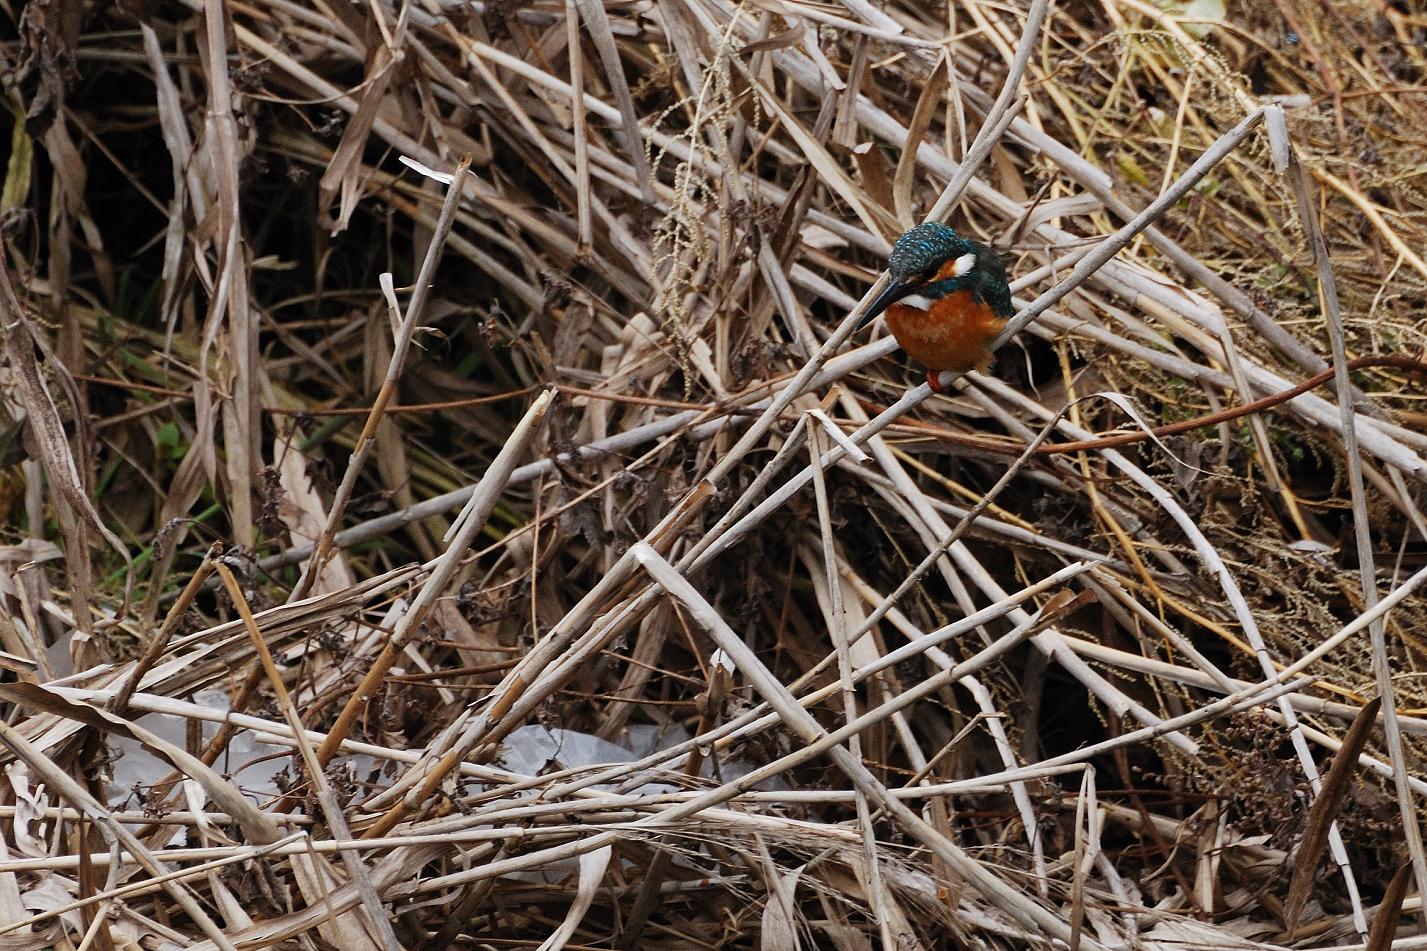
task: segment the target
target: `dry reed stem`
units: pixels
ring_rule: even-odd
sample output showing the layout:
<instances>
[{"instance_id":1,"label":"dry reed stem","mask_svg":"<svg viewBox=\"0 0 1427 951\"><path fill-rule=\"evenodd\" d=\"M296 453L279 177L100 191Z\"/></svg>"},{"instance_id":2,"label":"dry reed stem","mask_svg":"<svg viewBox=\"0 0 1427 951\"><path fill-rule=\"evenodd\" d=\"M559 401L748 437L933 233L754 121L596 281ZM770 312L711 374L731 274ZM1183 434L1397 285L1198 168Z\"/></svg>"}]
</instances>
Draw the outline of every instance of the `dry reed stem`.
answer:
<instances>
[{"instance_id":1,"label":"dry reed stem","mask_svg":"<svg viewBox=\"0 0 1427 951\"><path fill-rule=\"evenodd\" d=\"M1335 379L1349 483L1349 496L1354 516L1354 539L1364 607L1371 611L1379 599L1372 538L1367 511L1362 460L1359 451L1353 399L1347 374L1347 352L1342 312L1332 266L1304 174L1280 121L1270 127L1279 129L1281 137L1275 151L1279 171L1289 178L1298 201L1299 215L1308 236L1318 276L1318 290L1328 326L1335 366ZM1417 807L1411 792L1398 718L1397 697L1385 641L1385 627L1380 619L1369 625L1372 664L1383 714L1384 731L1404 837L1419 890L1427 883L1427 855L1424 851ZM1365 941L1368 937L1366 921L1356 922ZM1297 923L1289 920L1286 926L1292 929ZM1301 908L1301 900L1291 908Z\"/></svg>"}]
</instances>

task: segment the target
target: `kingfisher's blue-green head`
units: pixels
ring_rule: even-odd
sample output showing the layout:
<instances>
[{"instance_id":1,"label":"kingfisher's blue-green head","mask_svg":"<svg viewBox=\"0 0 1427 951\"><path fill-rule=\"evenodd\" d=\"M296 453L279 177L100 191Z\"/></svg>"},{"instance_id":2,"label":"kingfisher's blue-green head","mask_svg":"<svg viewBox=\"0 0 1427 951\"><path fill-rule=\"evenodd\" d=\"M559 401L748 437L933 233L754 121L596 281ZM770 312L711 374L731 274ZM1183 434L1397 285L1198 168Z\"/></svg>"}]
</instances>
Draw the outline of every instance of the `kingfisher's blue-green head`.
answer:
<instances>
[{"instance_id":1,"label":"kingfisher's blue-green head","mask_svg":"<svg viewBox=\"0 0 1427 951\"><path fill-rule=\"evenodd\" d=\"M864 326L896 302L914 294L931 300L960 291L969 291L981 301L990 306L998 317L1011 317L1013 310L1004 266L997 254L987 246L958 235L952 227L936 222L928 222L916 226L898 238L891 252L888 265L892 282L873 303L859 325Z\"/></svg>"}]
</instances>

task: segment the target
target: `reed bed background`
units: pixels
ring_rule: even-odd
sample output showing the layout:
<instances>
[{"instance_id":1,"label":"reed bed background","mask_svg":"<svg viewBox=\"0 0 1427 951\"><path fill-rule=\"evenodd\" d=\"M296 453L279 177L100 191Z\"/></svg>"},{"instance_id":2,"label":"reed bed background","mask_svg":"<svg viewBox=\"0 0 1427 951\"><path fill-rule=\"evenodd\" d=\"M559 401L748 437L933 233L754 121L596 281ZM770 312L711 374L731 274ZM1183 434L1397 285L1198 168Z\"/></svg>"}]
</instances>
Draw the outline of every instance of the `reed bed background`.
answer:
<instances>
[{"instance_id":1,"label":"reed bed background","mask_svg":"<svg viewBox=\"0 0 1427 951\"><path fill-rule=\"evenodd\" d=\"M1002 2L633 0L77 3L4 5L9 148L3 191L0 546L0 947L793 949L1421 947L1426 709L1423 345L1427 340L1427 10L1408 2ZM932 216L1004 253L1019 309L994 368L934 397L889 338L852 333L897 233Z\"/></svg>"}]
</instances>

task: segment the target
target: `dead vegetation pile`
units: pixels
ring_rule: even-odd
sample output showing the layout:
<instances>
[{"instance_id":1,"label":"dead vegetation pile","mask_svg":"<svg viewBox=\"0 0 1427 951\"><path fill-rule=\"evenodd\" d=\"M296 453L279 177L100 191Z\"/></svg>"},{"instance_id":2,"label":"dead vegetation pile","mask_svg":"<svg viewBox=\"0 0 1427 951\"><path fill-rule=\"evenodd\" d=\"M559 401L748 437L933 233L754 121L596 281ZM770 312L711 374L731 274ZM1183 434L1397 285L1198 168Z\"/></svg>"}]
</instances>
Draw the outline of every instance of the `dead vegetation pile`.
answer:
<instances>
[{"instance_id":1,"label":"dead vegetation pile","mask_svg":"<svg viewBox=\"0 0 1427 951\"><path fill-rule=\"evenodd\" d=\"M4 85L12 108L0 220L4 230L0 626L0 947L660 948L1243 947L1413 946L1427 871L1419 831L1427 727L1423 389L1427 254L1427 15L1419 2L1090 3L653 0L78 3L6 4ZM1003 252L1018 306L996 369L934 397L890 339L851 335L897 233L930 216Z\"/></svg>"}]
</instances>

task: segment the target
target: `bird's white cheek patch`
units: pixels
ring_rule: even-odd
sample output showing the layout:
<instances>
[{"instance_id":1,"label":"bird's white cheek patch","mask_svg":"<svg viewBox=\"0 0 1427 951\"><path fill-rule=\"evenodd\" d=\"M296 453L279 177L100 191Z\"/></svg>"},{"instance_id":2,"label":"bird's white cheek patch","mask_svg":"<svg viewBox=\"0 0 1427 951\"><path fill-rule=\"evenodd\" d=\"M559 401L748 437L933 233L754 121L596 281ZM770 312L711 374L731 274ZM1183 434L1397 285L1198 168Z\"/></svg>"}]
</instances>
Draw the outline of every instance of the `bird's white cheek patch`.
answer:
<instances>
[{"instance_id":1,"label":"bird's white cheek patch","mask_svg":"<svg viewBox=\"0 0 1427 951\"><path fill-rule=\"evenodd\" d=\"M903 298L901 302L910 306L925 310L929 309L933 302L928 298L918 294L913 294Z\"/></svg>"},{"instance_id":2,"label":"bird's white cheek patch","mask_svg":"<svg viewBox=\"0 0 1427 951\"><path fill-rule=\"evenodd\" d=\"M954 276L961 277L972 271L976 263L976 257L975 253L968 253L957 258L954 263Z\"/></svg>"}]
</instances>

